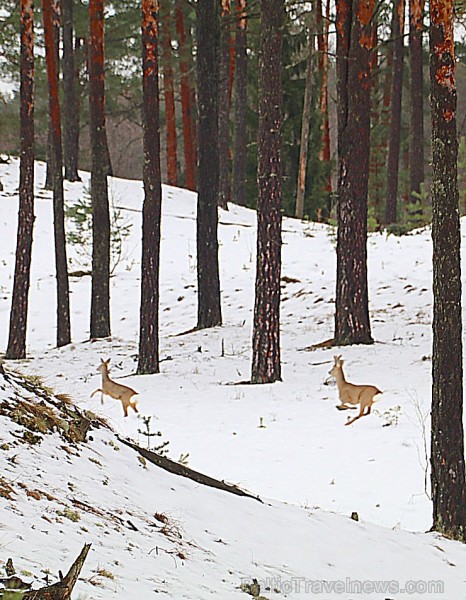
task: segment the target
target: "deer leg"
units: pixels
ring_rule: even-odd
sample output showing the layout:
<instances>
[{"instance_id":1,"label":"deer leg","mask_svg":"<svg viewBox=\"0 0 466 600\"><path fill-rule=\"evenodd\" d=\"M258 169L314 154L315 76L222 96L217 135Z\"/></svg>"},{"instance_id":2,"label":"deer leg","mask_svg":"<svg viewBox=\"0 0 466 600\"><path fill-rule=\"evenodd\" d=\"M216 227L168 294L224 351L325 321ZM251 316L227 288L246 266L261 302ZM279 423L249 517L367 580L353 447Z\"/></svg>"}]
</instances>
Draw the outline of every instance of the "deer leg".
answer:
<instances>
[{"instance_id":1,"label":"deer leg","mask_svg":"<svg viewBox=\"0 0 466 600\"><path fill-rule=\"evenodd\" d=\"M138 408L137 402L135 401L130 403L131 408L133 409L135 413L139 413Z\"/></svg>"},{"instance_id":2,"label":"deer leg","mask_svg":"<svg viewBox=\"0 0 466 600\"><path fill-rule=\"evenodd\" d=\"M362 405L361 404L359 414L355 417L346 422L345 425L346 426L351 424L363 416L364 416L364 411L365 407Z\"/></svg>"}]
</instances>

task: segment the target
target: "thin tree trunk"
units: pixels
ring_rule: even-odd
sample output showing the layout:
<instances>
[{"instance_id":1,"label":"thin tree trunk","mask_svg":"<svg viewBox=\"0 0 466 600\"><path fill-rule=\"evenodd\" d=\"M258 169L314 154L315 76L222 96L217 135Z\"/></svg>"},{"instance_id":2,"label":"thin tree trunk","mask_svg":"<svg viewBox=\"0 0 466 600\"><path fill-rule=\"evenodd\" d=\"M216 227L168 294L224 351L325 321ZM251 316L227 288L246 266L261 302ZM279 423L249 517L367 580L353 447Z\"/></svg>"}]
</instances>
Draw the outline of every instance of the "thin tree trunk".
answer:
<instances>
[{"instance_id":1,"label":"thin tree trunk","mask_svg":"<svg viewBox=\"0 0 466 600\"><path fill-rule=\"evenodd\" d=\"M252 366L251 379L252 383L271 383L281 379L280 340L280 304L282 176L281 153L282 131L282 51L285 10L283 0L261 0L261 18L259 76L259 128L258 161L257 251L254 316L252 350Z\"/></svg>"},{"instance_id":2,"label":"thin tree trunk","mask_svg":"<svg viewBox=\"0 0 466 600\"><path fill-rule=\"evenodd\" d=\"M61 0L52 0L51 4L52 8L53 34L54 39L55 57L57 68L57 79L59 76L59 66L60 62L59 53L60 31ZM53 134L51 121L49 120L48 124L47 147L46 181L44 187L47 190L53 190L54 182L53 155Z\"/></svg>"},{"instance_id":3,"label":"thin tree trunk","mask_svg":"<svg viewBox=\"0 0 466 600\"><path fill-rule=\"evenodd\" d=\"M196 184L197 185L199 153L198 147L199 143L198 136L198 113L196 83L197 79L195 75L196 71L196 67L193 54L193 49L194 45L193 34L191 27L187 27L186 32L186 56L188 68L188 81L190 98L190 102L192 118L192 143L193 153L194 175ZM185 6L190 6L186 2Z\"/></svg>"},{"instance_id":4,"label":"thin tree trunk","mask_svg":"<svg viewBox=\"0 0 466 600\"><path fill-rule=\"evenodd\" d=\"M319 59L320 85L320 99L321 135L321 146L319 154L319 159L328 164L330 161L330 138L328 108L328 56L329 48L328 44L329 28L329 0L327 0L326 7L325 20L323 14L323 0L316 0L316 22L318 33L317 39L318 43ZM331 176L329 172L324 189L327 192L331 192Z\"/></svg>"},{"instance_id":5,"label":"thin tree trunk","mask_svg":"<svg viewBox=\"0 0 466 600\"><path fill-rule=\"evenodd\" d=\"M453 30L453 0L430 0L430 47L431 51L430 66L433 163L432 201L433 215L432 229L433 247L433 289L434 297L432 378L431 476L433 509L433 529L452 538L464 541L466 529L465 468L464 457L463 402L462 335L460 247L461 243L458 204L457 165L458 150L456 120L457 100Z\"/></svg>"},{"instance_id":6,"label":"thin tree trunk","mask_svg":"<svg viewBox=\"0 0 466 600\"><path fill-rule=\"evenodd\" d=\"M53 20L55 11L51 0L42 0L43 20L49 94L50 117L52 138L53 195L54 233L57 288L57 347L68 344L71 340L69 292L64 214L63 164L60 111L58 83L58 65L56 59L55 36L56 26Z\"/></svg>"},{"instance_id":7,"label":"thin tree trunk","mask_svg":"<svg viewBox=\"0 0 466 600\"><path fill-rule=\"evenodd\" d=\"M230 83L230 74L231 66L230 62L231 40L231 19L230 4L229 0L223 0L222 5L220 52L219 95L219 206L227 211L228 203L231 198L230 155L230 106L231 102Z\"/></svg>"},{"instance_id":8,"label":"thin tree trunk","mask_svg":"<svg viewBox=\"0 0 466 600\"><path fill-rule=\"evenodd\" d=\"M370 158L369 195L369 204L374 210L374 216L378 219L381 199L384 193L384 182L381 181L381 167L385 165L385 161L382 162L381 157L380 135L381 117L379 109L380 100L379 96L380 82L380 75L378 45L378 22L373 20L372 27L372 48L371 63L370 67L371 71L371 127L374 137L371 141Z\"/></svg>"},{"instance_id":9,"label":"thin tree trunk","mask_svg":"<svg viewBox=\"0 0 466 600\"><path fill-rule=\"evenodd\" d=\"M159 99L158 76L158 31L157 22L158 0L142 0L143 83L144 162L143 175L144 179L143 232L142 247L140 330L138 373L159 373L159 283L161 207L162 197L160 162Z\"/></svg>"},{"instance_id":10,"label":"thin tree trunk","mask_svg":"<svg viewBox=\"0 0 466 600\"><path fill-rule=\"evenodd\" d=\"M80 181L78 170L78 148L75 142L78 135L78 114L76 97L77 91L75 87L75 71L73 41L73 0L62 0L63 6L63 72L64 94L64 149L65 179L72 181Z\"/></svg>"},{"instance_id":11,"label":"thin tree trunk","mask_svg":"<svg viewBox=\"0 0 466 600\"><path fill-rule=\"evenodd\" d=\"M409 39L410 55L410 146L409 154L410 174L410 195L414 192L418 194L421 192L421 185L424 181L424 126L423 119L424 115L423 98L423 74L422 39L424 0L410 0L409 4L410 10L410 35Z\"/></svg>"},{"instance_id":12,"label":"thin tree trunk","mask_svg":"<svg viewBox=\"0 0 466 600\"><path fill-rule=\"evenodd\" d=\"M107 148L105 132L105 85L104 62L104 0L89 0L89 11L90 34L89 43L89 98L90 120L91 154L91 186L93 247L92 258L91 310L90 333L91 338L110 337L110 223L107 178L108 167L107 160Z\"/></svg>"},{"instance_id":13,"label":"thin tree trunk","mask_svg":"<svg viewBox=\"0 0 466 600\"><path fill-rule=\"evenodd\" d=\"M367 259L367 205L370 143L370 94L371 22L374 12L375 0L353 0L351 9L348 0L337 0L337 60L339 96L338 100L339 132L339 169L337 217L338 223L337 246L337 269L335 331L334 341L337 346L359 343L369 344L373 342L370 329L368 302ZM341 64L346 61L346 68Z\"/></svg>"},{"instance_id":14,"label":"thin tree trunk","mask_svg":"<svg viewBox=\"0 0 466 600\"><path fill-rule=\"evenodd\" d=\"M403 79L404 51L404 26L405 0L396 0L394 6L394 24L393 28L394 42L393 73L392 82L391 105L390 131L387 166L387 174L385 224L397 223L397 204L399 163L401 132L401 110Z\"/></svg>"},{"instance_id":15,"label":"thin tree trunk","mask_svg":"<svg viewBox=\"0 0 466 600\"><path fill-rule=\"evenodd\" d=\"M309 28L309 45L306 74L306 79L303 106L301 129L300 151L299 158L298 172L297 191L295 213L296 218L303 219L304 215L304 202L308 155L312 92L314 76L313 78L315 43L315 4L313 4Z\"/></svg>"},{"instance_id":16,"label":"thin tree trunk","mask_svg":"<svg viewBox=\"0 0 466 600\"><path fill-rule=\"evenodd\" d=\"M198 317L197 325L199 329L221 325L222 321L220 297L220 287L218 253L218 213L219 169L218 134L218 119L219 47L220 23L216 0L198 0L197 9L197 81L199 108L199 123L198 127L199 143L197 230Z\"/></svg>"},{"instance_id":17,"label":"thin tree trunk","mask_svg":"<svg viewBox=\"0 0 466 600\"><path fill-rule=\"evenodd\" d=\"M172 37L171 33L172 23L172 18L170 12L170 5L165 2L160 2L160 12L161 26L160 30L161 46L161 65L163 77L165 112L166 143L167 165L167 181L169 185L177 186L177 144L175 112L174 79L172 61Z\"/></svg>"},{"instance_id":18,"label":"thin tree trunk","mask_svg":"<svg viewBox=\"0 0 466 600\"><path fill-rule=\"evenodd\" d=\"M193 111L191 95L191 88L187 55L189 51L186 42L186 34L183 10L183 0L175 0L175 14L177 37L178 36L180 80L183 130L184 151L185 173L185 184L188 190L196 190L196 175L195 154L193 142L194 135L193 124Z\"/></svg>"},{"instance_id":19,"label":"thin tree trunk","mask_svg":"<svg viewBox=\"0 0 466 600\"><path fill-rule=\"evenodd\" d=\"M26 342L31 256L33 233L34 211L34 0L20 0L20 25L21 45L20 68L20 175L18 225L15 267L10 320L8 345L5 357L9 359L22 359L26 357Z\"/></svg>"},{"instance_id":20,"label":"thin tree trunk","mask_svg":"<svg viewBox=\"0 0 466 600\"><path fill-rule=\"evenodd\" d=\"M234 137L232 178L233 182L232 189L232 198L235 203L243 206L247 205L246 185L247 141L247 7L246 0L237 0L236 38L235 65L234 98Z\"/></svg>"}]
</instances>

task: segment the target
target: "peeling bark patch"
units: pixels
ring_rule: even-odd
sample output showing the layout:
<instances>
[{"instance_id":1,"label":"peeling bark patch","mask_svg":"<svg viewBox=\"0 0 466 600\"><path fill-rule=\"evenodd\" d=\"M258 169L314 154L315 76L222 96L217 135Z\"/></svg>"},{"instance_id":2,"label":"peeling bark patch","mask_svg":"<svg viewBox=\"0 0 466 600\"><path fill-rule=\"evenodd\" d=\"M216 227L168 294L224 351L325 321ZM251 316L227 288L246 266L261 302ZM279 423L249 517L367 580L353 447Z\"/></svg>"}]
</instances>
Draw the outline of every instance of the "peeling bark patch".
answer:
<instances>
[{"instance_id":1,"label":"peeling bark patch","mask_svg":"<svg viewBox=\"0 0 466 600\"><path fill-rule=\"evenodd\" d=\"M442 113L444 120L449 123L450 122L456 117L456 112L452 110L448 109L444 109Z\"/></svg>"},{"instance_id":2,"label":"peeling bark patch","mask_svg":"<svg viewBox=\"0 0 466 600\"><path fill-rule=\"evenodd\" d=\"M358 7L357 13L357 17L361 26L365 27L371 24L372 19L374 12L374 8L375 0L360 0Z\"/></svg>"},{"instance_id":3,"label":"peeling bark patch","mask_svg":"<svg viewBox=\"0 0 466 600\"><path fill-rule=\"evenodd\" d=\"M455 91L456 89L455 70L453 64L444 65L439 68L436 73L436 80L439 85L447 89L451 92Z\"/></svg>"}]
</instances>

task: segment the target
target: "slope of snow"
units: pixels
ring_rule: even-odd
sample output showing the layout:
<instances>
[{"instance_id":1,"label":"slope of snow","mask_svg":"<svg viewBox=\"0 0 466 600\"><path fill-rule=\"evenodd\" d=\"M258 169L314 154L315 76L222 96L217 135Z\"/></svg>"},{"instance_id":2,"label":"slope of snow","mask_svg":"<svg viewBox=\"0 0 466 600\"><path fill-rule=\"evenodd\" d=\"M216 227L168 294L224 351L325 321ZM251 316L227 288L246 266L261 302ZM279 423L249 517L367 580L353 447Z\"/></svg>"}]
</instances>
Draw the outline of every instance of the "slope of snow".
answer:
<instances>
[{"instance_id":1,"label":"slope of snow","mask_svg":"<svg viewBox=\"0 0 466 600\"><path fill-rule=\"evenodd\" d=\"M67 466L53 436L31 449L23 447L22 477L30 488L50 485L61 503L71 503L75 495L111 514L127 514L138 531L113 523L101 529L99 516L85 511L78 523L43 521L41 503L22 494L2 511L6 554L21 557L29 571L34 556L41 568L62 569L67 558L71 563L84 542L94 541L86 572L106 564L117 579L103 581L101 590L80 582L85 597L102 598L124 593L127 598L148 598L157 586L174 598L238 595L241 577L269 577L343 580L347 577L374 580L443 579L447 597L466 598L461 572L465 557L462 546L429 535L404 532L399 528L420 532L430 528L431 508L426 492L426 471L429 436L431 313L431 232L423 231L400 239L373 233L368 245L373 346L342 348L347 378L356 383L373 383L385 392L374 415L343 428L347 415L336 411L337 388L325 384L336 350L322 349L310 352L304 349L333 336L335 269L334 234L328 226L285 219L283 225L282 346L283 382L264 386L241 385L250 375L251 324L255 270L255 214L235 205L220 213L220 245L223 327L186 334L196 323L195 193L165 186L162 227L160 312L162 372L155 376L135 376L138 333L141 204L143 196L141 182L110 179L111 198L132 228L112 281L112 339L89 342L90 277L71 278L73 345L55 350L55 292L51 194L43 191L44 164L36 164L37 191L28 341L30 359L10 366L30 374L38 374L56 391L71 395L78 406L101 414L117 432L145 444L143 417L150 417L151 432L161 430L173 459L189 452L189 466L246 488L266 499L266 505L207 489L139 463L133 451L123 447L117 452L109 443L111 432L99 430L77 456L66 454ZM18 162L0 166L5 191L0 196L0 317L1 345L6 348L16 236ZM141 416L124 419L120 403L89 396L101 383L96 369L101 358L112 358L111 376L138 390ZM183 531L182 560L164 552L148 552L157 546L173 551L177 544L154 537L153 514L169 514ZM67 203L82 198L89 176L83 172L83 183L65 184ZM70 248L70 262L76 267L76 249ZM42 480L36 472L38 465L46 465ZM356 510L362 522L347 519ZM7 422L0 434L7 437Z\"/></svg>"}]
</instances>

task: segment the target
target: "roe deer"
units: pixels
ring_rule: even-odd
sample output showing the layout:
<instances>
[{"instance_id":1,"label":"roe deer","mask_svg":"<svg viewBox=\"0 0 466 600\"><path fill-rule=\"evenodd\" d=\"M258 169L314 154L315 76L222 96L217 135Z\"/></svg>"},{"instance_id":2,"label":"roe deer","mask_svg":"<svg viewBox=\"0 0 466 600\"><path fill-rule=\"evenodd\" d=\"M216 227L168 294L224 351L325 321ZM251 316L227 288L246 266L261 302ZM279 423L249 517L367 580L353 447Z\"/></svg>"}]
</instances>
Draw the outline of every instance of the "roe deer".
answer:
<instances>
[{"instance_id":1,"label":"roe deer","mask_svg":"<svg viewBox=\"0 0 466 600\"><path fill-rule=\"evenodd\" d=\"M344 362L340 356L334 356L334 360L335 364L328 373L335 378L339 393L340 404L336 409L343 410L350 408L356 408L356 406L346 406L360 404L360 410L358 415L352 419L348 420L344 425L349 425L363 416L370 414L372 405L375 402L374 397L379 394L383 393L376 387L372 385L358 385L347 382L343 372L343 366Z\"/></svg>"},{"instance_id":2,"label":"roe deer","mask_svg":"<svg viewBox=\"0 0 466 600\"><path fill-rule=\"evenodd\" d=\"M103 396L107 395L117 400L121 401L123 408L125 417L128 417L128 408L131 407L138 414L138 408L137 401L131 401L132 396L138 394L136 391L129 387L115 382L116 381L111 380L108 374L108 367L110 359L105 361L101 359L101 363L97 370L102 374L102 387L95 390L91 395L91 397L98 392L102 392L101 400L102 404L104 403Z\"/></svg>"}]
</instances>

